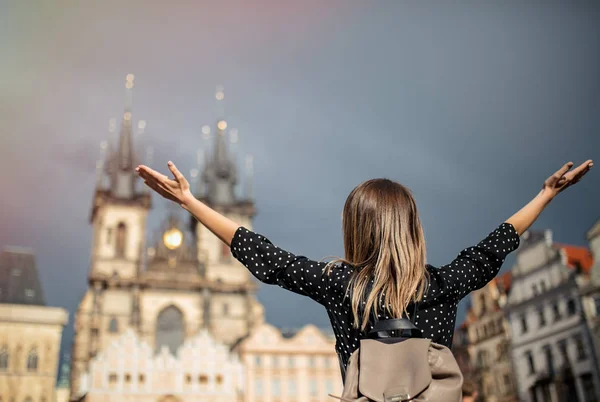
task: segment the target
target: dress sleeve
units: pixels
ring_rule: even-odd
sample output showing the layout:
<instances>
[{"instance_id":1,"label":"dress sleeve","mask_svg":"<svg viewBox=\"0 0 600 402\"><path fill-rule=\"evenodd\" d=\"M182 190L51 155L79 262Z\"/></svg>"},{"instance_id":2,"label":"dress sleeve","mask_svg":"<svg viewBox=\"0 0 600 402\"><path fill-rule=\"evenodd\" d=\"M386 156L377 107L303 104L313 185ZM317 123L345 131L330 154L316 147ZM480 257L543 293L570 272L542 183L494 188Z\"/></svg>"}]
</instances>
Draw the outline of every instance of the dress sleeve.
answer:
<instances>
[{"instance_id":1,"label":"dress sleeve","mask_svg":"<svg viewBox=\"0 0 600 402\"><path fill-rule=\"evenodd\" d=\"M275 284L291 291L311 298L322 304L325 304L325 296L331 286L328 275L323 272L327 263L314 261L302 256L298 256L273 245L268 239L241 226L236 232L231 243L231 251L234 257L239 261L260 281L267 284Z\"/></svg>"},{"instance_id":2,"label":"dress sleeve","mask_svg":"<svg viewBox=\"0 0 600 402\"><path fill-rule=\"evenodd\" d=\"M464 249L451 263L441 267L438 271L443 280L450 295L458 300L462 299L472 291L482 288L497 275L507 255L518 248L520 241L518 234L512 224L505 222L475 246Z\"/></svg>"}]
</instances>

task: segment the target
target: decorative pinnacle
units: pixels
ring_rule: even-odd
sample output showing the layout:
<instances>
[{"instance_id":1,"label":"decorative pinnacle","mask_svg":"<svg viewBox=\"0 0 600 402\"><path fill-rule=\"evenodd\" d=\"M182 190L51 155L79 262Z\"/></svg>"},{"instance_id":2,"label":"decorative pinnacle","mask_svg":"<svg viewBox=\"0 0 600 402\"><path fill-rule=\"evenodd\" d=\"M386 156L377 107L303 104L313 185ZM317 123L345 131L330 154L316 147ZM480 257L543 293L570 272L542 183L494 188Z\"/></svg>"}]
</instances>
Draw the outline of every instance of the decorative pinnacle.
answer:
<instances>
[{"instance_id":1,"label":"decorative pinnacle","mask_svg":"<svg viewBox=\"0 0 600 402\"><path fill-rule=\"evenodd\" d=\"M135 76L132 74L128 74L126 77L126 89L132 89L134 85L134 80Z\"/></svg>"}]
</instances>

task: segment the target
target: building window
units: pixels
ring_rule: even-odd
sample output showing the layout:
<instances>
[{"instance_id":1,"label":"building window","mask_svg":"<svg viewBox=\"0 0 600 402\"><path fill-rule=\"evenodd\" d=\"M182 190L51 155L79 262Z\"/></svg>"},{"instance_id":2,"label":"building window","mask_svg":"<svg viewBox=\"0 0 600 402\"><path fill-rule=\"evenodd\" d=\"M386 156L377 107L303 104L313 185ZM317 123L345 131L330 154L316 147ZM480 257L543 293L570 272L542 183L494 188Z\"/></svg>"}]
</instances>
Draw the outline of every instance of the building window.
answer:
<instances>
[{"instance_id":1,"label":"building window","mask_svg":"<svg viewBox=\"0 0 600 402\"><path fill-rule=\"evenodd\" d=\"M568 363L567 343L566 339L561 339L563 340L559 340L557 344L560 354L562 358L562 364L564 364Z\"/></svg>"},{"instance_id":2,"label":"building window","mask_svg":"<svg viewBox=\"0 0 600 402\"><path fill-rule=\"evenodd\" d=\"M316 379L311 379L310 382L310 395L313 396L317 396L318 392L317 382Z\"/></svg>"},{"instance_id":3,"label":"building window","mask_svg":"<svg viewBox=\"0 0 600 402\"><path fill-rule=\"evenodd\" d=\"M114 317L110 319L109 326L109 332L112 333L117 333L118 331L118 322L116 318Z\"/></svg>"},{"instance_id":4,"label":"building window","mask_svg":"<svg viewBox=\"0 0 600 402\"><path fill-rule=\"evenodd\" d=\"M227 303L223 303L223 315L226 316L229 314L229 305Z\"/></svg>"},{"instance_id":5,"label":"building window","mask_svg":"<svg viewBox=\"0 0 600 402\"><path fill-rule=\"evenodd\" d=\"M560 312L559 306L558 302L553 302L552 304L552 308L554 316L554 321L559 321L561 317Z\"/></svg>"},{"instance_id":6,"label":"building window","mask_svg":"<svg viewBox=\"0 0 600 402\"><path fill-rule=\"evenodd\" d=\"M109 375L109 383L116 383L118 378L117 374L113 373L112 373L110 374Z\"/></svg>"},{"instance_id":7,"label":"building window","mask_svg":"<svg viewBox=\"0 0 600 402\"><path fill-rule=\"evenodd\" d=\"M31 299L35 296L35 291L32 289L25 289L25 294L26 298Z\"/></svg>"},{"instance_id":8,"label":"building window","mask_svg":"<svg viewBox=\"0 0 600 402\"><path fill-rule=\"evenodd\" d=\"M38 355L36 349L32 349L29 353L27 360L27 371L32 372L33 372L37 371L38 367Z\"/></svg>"},{"instance_id":9,"label":"building window","mask_svg":"<svg viewBox=\"0 0 600 402\"><path fill-rule=\"evenodd\" d=\"M255 365L256 367L260 367L261 365L261 356L255 356Z\"/></svg>"},{"instance_id":10,"label":"building window","mask_svg":"<svg viewBox=\"0 0 600 402\"><path fill-rule=\"evenodd\" d=\"M585 374L581 375L581 382L584 393L584 402L590 402L597 401L596 392L592 375L590 372Z\"/></svg>"},{"instance_id":11,"label":"building window","mask_svg":"<svg viewBox=\"0 0 600 402\"><path fill-rule=\"evenodd\" d=\"M219 374L219 375L216 376L216 384L220 386L221 384L222 386L223 380L223 376Z\"/></svg>"},{"instance_id":12,"label":"building window","mask_svg":"<svg viewBox=\"0 0 600 402\"><path fill-rule=\"evenodd\" d=\"M310 358L309 356L309 367L311 368L315 368L316 366L315 357L311 356Z\"/></svg>"},{"instance_id":13,"label":"building window","mask_svg":"<svg viewBox=\"0 0 600 402\"><path fill-rule=\"evenodd\" d=\"M600 314L600 296L596 296L595 298L594 296L595 314L597 316L599 316Z\"/></svg>"},{"instance_id":14,"label":"building window","mask_svg":"<svg viewBox=\"0 0 600 402\"><path fill-rule=\"evenodd\" d=\"M280 385L280 380L278 379L274 379L272 385L272 394L277 397L280 396L281 392Z\"/></svg>"},{"instance_id":15,"label":"building window","mask_svg":"<svg viewBox=\"0 0 600 402\"><path fill-rule=\"evenodd\" d=\"M164 309L158 314L157 318L155 343L156 351L160 351L163 346L166 346L173 355L175 355L179 347L183 344L185 335L184 320L183 314L176 306L169 306Z\"/></svg>"},{"instance_id":16,"label":"building window","mask_svg":"<svg viewBox=\"0 0 600 402\"><path fill-rule=\"evenodd\" d=\"M480 297L481 314L487 313L486 312L487 309L486 302L485 294L481 294Z\"/></svg>"},{"instance_id":17,"label":"building window","mask_svg":"<svg viewBox=\"0 0 600 402\"><path fill-rule=\"evenodd\" d=\"M9 358L9 354L6 346L5 346L0 349L0 370L7 370L8 368Z\"/></svg>"},{"instance_id":18,"label":"building window","mask_svg":"<svg viewBox=\"0 0 600 402\"><path fill-rule=\"evenodd\" d=\"M255 394L258 395L263 395L264 390L263 389L263 383L261 379L256 379L255 382Z\"/></svg>"},{"instance_id":19,"label":"building window","mask_svg":"<svg viewBox=\"0 0 600 402\"><path fill-rule=\"evenodd\" d=\"M288 364L289 368L293 368L294 366L294 357L292 356L291 355L288 359Z\"/></svg>"},{"instance_id":20,"label":"building window","mask_svg":"<svg viewBox=\"0 0 600 402\"><path fill-rule=\"evenodd\" d=\"M546 292L546 285L545 281L541 281L541 289L542 293Z\"/></svg>"},{"instance_id":21,"label":"building window","mask_svg":"<svg viewBox=\"0 0 600 402\"><path fill-rule=\"evenodd\" d=\"M292 396L296 395L296 384L295 380L289 380L288 385L288 395Z\"/></svg>"},{"instance_id":22,"label":"building window","mask_svg":"<svg viewBox=\"0 0 600 402\"><path fill-rule=\"evenodd\" d=\"M17 267L16 267L12 269L12 272L11 270L13 276L20 276L21 274L21 269Z\"/></svg>"},{"instance_id":23,"label":"building window","mask_svg":"<svg viewBox=\"0 0 600 402\"><path fill-rule=\"evenodd\" d=\"M333 392L333 384L332 380L328 379L325 382L326 390L327 394L332 394Z\"/></svg>"},{"instance_id":24,"label":"building window","mask_svg":"<svg viewBox=\"0 0 600 402\"><path fill-rule=\"evenodd\" d=\"M26 397L24 401L25 402L32 402L32 398L30 397Z\"/></svg>"},{"instance_id":25,"label":"building window","mask_svg":"<svg viewBox=\"0 0 600 402\"><path fill-rule=\"evenodd\" d=\"M325 358L324 356L324 367L327 368L331 368L331 358L330 358L326 356Z\"/></svg>"},{"instance_id":26,"label":"building window","mask_svg":"<svg viewBox=\"0 0 600 402\"><path fill-rule=\"evenodd\" d=\"M113 229L111 228L107 228L106 233L106 244L109 245L112 243L112 237Z\"/></svg>"},{"instance_id":27,"label":"building window","mask_svg":"<svg viewBox=\"0 0 600 402\"><path fill-rule=\"evenodd\" d=\"M508 374L504 374L503 378L504 382L505 392L508 393L512 390L512 385L511 376Z\"/></svg>"},{"instance_id":28,"label":"building window","mask_svg":"<svg viewBox=\"0 0 600 402\"><path fill-rule=\"evenodd\" d=\"M489 358L488 353L486 350L480 350L477 354L477 366L480 368L484 368L488 367L489 362Z\"/></svg>"},{"instance_id":29,"label":"building window","mask_svg":"<svg viewBox=\"0 0 600 402\"><path fill-rule=\"evenodd\" d=\"M527 333L528 329L526 318L524 313L523 315L522 313L521 318L521 327L522 331L520 332L524 333L522 334Z\"/></svg>"},{"instance_id":30,"label":"building window","mask_svg":"<svg viewBox=\"0 0 600 402\"><path fill-rule=\"evenodd\" d=\"M550 373L553 373L554 371L553 357L552 350L550 345L545 345L543 348L544 353L546 361L546 366Z\"/></svg>"},{"instance_id":31,"label":"building window","mask_svg":"<svg viewBox=\"0 0 600 402\"><path fill-rule=\"evenodd\" d=\"M571 299L569 299L567 303L567 307L568 315L570 316L576 314L576 306L575 301L572 297Z\"/></svg>"},{"instance_id":32,"label":"building window","mask_svg":"<svg viewBox=\"0 0 600 402\"><path fill-rule=\"evenodd\" d=\"M145 381L145 375L143 374L139 374L139 375L138 379L139 383L143 384Z\"/></svg>"},{"instance_id":33,"label":"building window","mask_svg":"<svg viewBox=\"0 0 600 402\"><path fill-rule=\"evenodd\" d=\"M535 368L533 356L531 352L529 351L528 350L525 354L525 358L527 359L529 371L529 374L534 374L535 372Z\"/></svg>"},{"instance_id":34,"label":"building window","mask_svg":"<svg viewBox=\"0 0 600 402\"><path fill-rule=\"evenodd\" d=\"M131 381L131 375L129 374L125 374L125 381L126 383L130 383Z\"/></svg>"},{"instance_id":35,"label":"building window","mask_svg":"<svg viewBox=\"0 0 600 402\"><path fill-rule=\"evenodd\" d=\"M579 360L583 360L587 358L585 346L582 335L581 334L577 334L574 336L574 340L576 345L577 352L577 356Z\"/></svg>"},{"instance_id":36,"label":"building window","mask_svg":"<svg viewBox=\"0 0 600 402\"><path fill-rule=\"evenodd\" d=\"M532 291L535 297L536 296L538 295L538 291L537 286L538 285L534 284L532 286Z\"/></svg>"},{"instance_id":37,"label":"building window","mask_svg":"<svg viewBox=\"0 0 600 402\"><path fill-rule=\"evenodd\" d=\"M538 309L539 325L541 327L542 327L546 325L546 322L544 313L544 309L545 308L541 307Z\"/></svg>"},{"instance_id":38,"label":"building window","mask_svg":"<svg viewBox=\"0 0 600 402\"><path fill-rule=\"evenodd\" d=\"M127 231L126 223L120 222L117 227L116 242L116 249L115 247L117 257L124 257L125 255Z\"/></svg>"},{"instance_id":39,"label":"building window","mask_svg":"<svg viewBox=\"0 0 600 402\"><path fill-rule=\"evenodd\" d=\"M272 360L273 364L274 369L279 367L279 357L277 356L273 356Z\"/></svg>"}]
</instances>

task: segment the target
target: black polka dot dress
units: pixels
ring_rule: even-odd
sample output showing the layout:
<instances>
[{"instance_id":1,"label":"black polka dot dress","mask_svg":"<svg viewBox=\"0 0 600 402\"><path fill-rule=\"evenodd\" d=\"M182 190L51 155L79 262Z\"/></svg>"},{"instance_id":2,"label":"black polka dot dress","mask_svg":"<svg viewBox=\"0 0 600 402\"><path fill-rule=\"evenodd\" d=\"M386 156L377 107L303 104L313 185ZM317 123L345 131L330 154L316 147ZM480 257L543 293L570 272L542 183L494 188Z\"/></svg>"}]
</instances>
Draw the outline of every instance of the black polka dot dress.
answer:
<instances>
[{"instance_id":1,"label":"black polka dot dress","mask_svg":"<svg viewBox=\"0 0 600 402\"><path fill-rule=\"evenodd\" d=\"M236 232L231 244L232 254L259 280L267 284L275 284L294 292L311 298L326 308L336 339L336 350L343 365L346 365L352 352L359 347L359 340L366 337L366 333L354 328L352 324L353 317L349 298L344 298L352 268L344 265L334 268L329 275L323 273L326 263L314 261L302 256L298 256L274 246L268 239L241 226ZM427 292L419 304L414 322L421 330L424 337L447 347L451 347L458 302L472 291L483 287L496 276L507 255L519 246L519 235L510 223L503 223L483 240L475 246L464 249L452 262L439 268L426 265L431 277ZM378 319L397 318L388 316L383 311ZM375 317L371 317L370 330L375 322Z\"/></svg>"}]
</instances>

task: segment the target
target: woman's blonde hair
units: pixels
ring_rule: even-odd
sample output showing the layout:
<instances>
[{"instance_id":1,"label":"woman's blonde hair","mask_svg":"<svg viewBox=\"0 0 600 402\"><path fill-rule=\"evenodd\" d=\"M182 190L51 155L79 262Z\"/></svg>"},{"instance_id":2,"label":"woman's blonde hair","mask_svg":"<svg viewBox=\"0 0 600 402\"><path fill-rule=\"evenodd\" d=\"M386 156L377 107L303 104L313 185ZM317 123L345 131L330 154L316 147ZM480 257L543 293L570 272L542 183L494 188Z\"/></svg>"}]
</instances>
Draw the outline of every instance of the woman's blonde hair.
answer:
<instances>
[{"instance_id":1,"label":"woman's blonde hair","mask_svg":"<svg viewBox=\"0 0 600 402\"><path fill-rule=\"evenodd\" d=\"M400 184L387 179L372 179L361 184L352 191L345 202L342 218L342 224L345 258L331 261L325 271L330 272L336 264L341 262L350 265L354 270L349 282L347 296L351 296L351 303L355 327L364 330L368 324L370 310L376 319L380 313L380 304L383 303L385 311L394 318L399 318L406 313L407 306L423 297L427 281L426 254L424 236L415 201L409 189Z\"/></svg>"}]
</instances>

